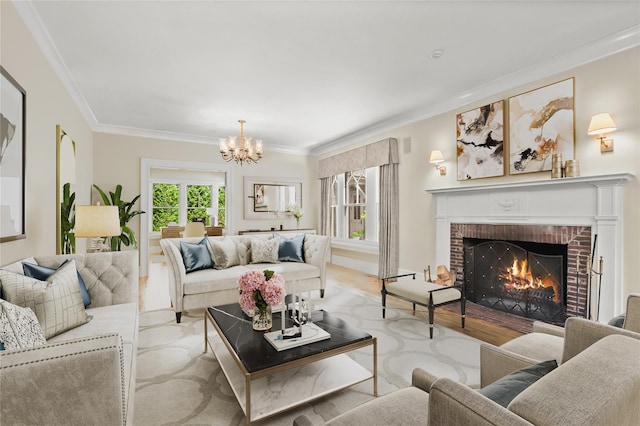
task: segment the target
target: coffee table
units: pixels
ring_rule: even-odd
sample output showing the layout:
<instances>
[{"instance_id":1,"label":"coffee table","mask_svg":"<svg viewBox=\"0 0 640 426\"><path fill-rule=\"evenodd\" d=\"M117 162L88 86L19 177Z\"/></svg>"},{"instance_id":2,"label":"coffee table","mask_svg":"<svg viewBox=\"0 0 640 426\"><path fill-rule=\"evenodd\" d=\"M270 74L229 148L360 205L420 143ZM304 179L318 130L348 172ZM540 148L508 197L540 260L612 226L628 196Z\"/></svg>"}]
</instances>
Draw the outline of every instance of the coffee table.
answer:
<instances>
[{"instance_id":1,"label":"coffee table","mask_svg":"<svg viewBox=\"0 0 640 426\"><path fill-rule=\"evenodd\" d=\"M264 337L264 332L253 331L251 319L244 314L238 303L207 308L204 315L205 354L211 347L246 417L246 424L266 418L369 379L373 379L373 395L377 397L377 339L327 312L323 312L323 320L313 322L331 334L331 338L278 352ZM372 347L372 372L365 368L351 358L346 353L367 347ZM273 330L280 330L280 313L273 313Z\"/></svg>"}]
</instances>

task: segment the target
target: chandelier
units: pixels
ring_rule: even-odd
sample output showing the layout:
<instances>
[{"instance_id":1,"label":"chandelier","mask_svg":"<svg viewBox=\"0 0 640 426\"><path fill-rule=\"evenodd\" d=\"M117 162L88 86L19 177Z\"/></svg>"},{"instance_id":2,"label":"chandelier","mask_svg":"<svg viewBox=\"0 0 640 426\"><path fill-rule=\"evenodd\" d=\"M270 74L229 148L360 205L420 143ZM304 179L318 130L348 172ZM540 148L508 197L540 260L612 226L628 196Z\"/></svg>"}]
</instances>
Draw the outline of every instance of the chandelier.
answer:
<instances>
[{"instance_id":1,"label":"chandelier","mask_svg":"<svg viewBox=\"0 0 640 426\"><path fill-rule=\"evenodd\" d=\"M263 150L263 144L262 140L255 140L250 137L245 137L243 131L245 120L239 120L240 126L240 137L230 136L225 139L220 141L220 152L223 159L227 162L234 160L241 165L245 162L250 163L252 162L257 163L262 156Z\"/></svg>"}]
</instances>

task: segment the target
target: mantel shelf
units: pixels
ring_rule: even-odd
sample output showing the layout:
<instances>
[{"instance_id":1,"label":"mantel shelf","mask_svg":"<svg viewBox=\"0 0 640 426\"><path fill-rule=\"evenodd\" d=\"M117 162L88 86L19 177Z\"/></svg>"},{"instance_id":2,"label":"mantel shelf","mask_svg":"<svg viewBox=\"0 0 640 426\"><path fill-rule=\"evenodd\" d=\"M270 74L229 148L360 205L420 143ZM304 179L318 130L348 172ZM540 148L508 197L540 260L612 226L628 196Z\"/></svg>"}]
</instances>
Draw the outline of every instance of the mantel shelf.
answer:
<instances>
[{"instance_id":1,"label":"mantel shelf","mask_svg":"<svg viewBox=\"0 0 640 426\"><path fill-rule=\"evenodd\" d=\"M625 185L636 176L631 173L619 173L613 174L552 179L532 181L514 182L468 186L453 187L437 189L427 189L426 192L434 195L458 193L476 191L490 191L504 189L533 188L540 188L555 185L577 185L577 184L598 186L609 185Z\"/></svg>"}]
</instances>

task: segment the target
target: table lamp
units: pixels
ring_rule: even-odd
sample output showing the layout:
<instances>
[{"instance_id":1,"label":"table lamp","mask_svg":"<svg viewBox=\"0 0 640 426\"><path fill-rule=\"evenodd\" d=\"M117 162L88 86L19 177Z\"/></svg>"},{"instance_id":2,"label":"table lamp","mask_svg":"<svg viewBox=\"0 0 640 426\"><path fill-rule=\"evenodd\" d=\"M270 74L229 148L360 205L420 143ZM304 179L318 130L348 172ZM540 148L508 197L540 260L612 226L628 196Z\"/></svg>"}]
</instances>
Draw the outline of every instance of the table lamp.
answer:
<instances>
[{"instance_id":1,"label":"table lamp","mask_svg":"<svg viewBox=\"0 0 640 426\"><path fill-rule=\"evenodd\" d=\"M110 251L109 245L105 244L103 240L104 237L117 236L121 235L121 230L119 218L119 211L117 206L101 206L86 205L84 206L76 206L75 223L75 238L91 238L87 252L95 252Z\"/></svg>"}]
</instances>

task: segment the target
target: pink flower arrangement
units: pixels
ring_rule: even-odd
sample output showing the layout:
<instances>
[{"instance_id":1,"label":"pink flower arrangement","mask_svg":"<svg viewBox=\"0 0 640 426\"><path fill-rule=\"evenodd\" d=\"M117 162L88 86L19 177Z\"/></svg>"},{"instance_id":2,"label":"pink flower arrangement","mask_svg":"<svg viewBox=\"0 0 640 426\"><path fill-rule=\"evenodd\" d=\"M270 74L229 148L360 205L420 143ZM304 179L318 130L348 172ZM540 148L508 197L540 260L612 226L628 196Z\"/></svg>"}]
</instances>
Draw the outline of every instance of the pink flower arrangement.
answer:
<instances>
[{"instance_id":1,"label":"pink flower arrangement","mask_svg":"<svg viewBox=\"0 0 640 426\"><path fill-rule=\"evenodd\" d=\"M257 307L260 311L264 311L268 305L273 306L281 303L284 293L284 280L282 276L270 270L259 271L257 270L252 270L241 275L238 281L240 295L239 300L241 307L245 310L251 310Z\"/></svg>"}]
</instances>

